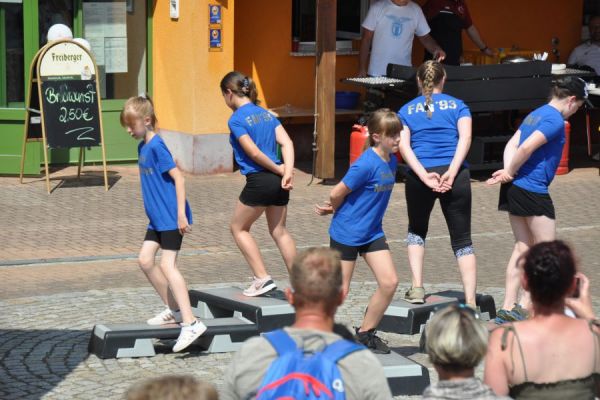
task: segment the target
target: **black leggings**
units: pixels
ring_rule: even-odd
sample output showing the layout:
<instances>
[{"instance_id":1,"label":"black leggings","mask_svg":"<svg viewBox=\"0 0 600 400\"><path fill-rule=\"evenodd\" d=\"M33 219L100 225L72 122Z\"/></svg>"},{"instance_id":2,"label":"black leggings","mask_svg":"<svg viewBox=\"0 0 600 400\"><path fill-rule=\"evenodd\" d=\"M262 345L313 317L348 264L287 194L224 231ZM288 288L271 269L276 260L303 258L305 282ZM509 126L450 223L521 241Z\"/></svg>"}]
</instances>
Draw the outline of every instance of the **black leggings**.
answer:
<instances>
[{"instance_id":1,"label":"black leggings","mask_svg":"<svg viewBox=\"0 0 600 400\"><path fill-rule=\"evenodd\" d=\"M456 252L466 247L472 246L471 233L471 197L470 174L469 169L461 167L454 181L451 190L445 193L435 192L420 180L412 170L406 174L405 193L407 206L409 226L408 228L409 234L417 235L424 241L427 235L430 216L436 199L439 198L441 207L443 212L450 235L452 249ZM427 168L427 172L436 172L441 175L448 170L447 166Z\"/></svg>"}]
</instances>

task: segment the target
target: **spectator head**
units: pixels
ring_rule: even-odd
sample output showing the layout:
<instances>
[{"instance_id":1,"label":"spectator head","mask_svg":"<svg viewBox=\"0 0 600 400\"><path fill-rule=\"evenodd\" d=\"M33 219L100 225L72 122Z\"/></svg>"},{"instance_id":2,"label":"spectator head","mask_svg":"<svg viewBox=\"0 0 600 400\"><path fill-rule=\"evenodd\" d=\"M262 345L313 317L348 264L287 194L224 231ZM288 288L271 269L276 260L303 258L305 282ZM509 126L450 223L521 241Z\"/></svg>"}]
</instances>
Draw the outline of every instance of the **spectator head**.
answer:
<instances>
[{"instance_id":1,"label":"spectator head","mask_svg":"<svg viewBox=\"0 0 600 400\"><path fill-rule=\"evenodd\" d=\"M446 374L461 373L474 369L481 361L486 354L487 346L487 329L475 318L473 310L464 306L451 305L435 313L426 328L426 350L431 361L438 371L443 370Z\"/></svg>"},{"instance_id":2,"label":"spectator head","mask_svg":"<svg viewBox=\"0 0 600 400\"><path fill-rule=\"evenodd\" d=\"M142 382L131 387L126 394L126 400L218 400L218 395L216 389L211 384L198 380L192 376L188 375L174 375L155 378Z\"/></svg>"},{"instance_id":3,"label":"spectator head","mask_svg":"<svg viewBox=\"0 0 600 400\"><path fill-rule=\"evenodd\" d=\"M72 39L73 35L71 29L67 26L63 24L53 24L49 29L47 35L47 42L65 39Z\"/></svg>"},{"instance_id":4,"label":"spectator head","mask_svg":"<svg viewBox=\"0 0 600 400\"><path fill-rule=\"evenodd\" d=\"M344 297L342 286L342 273L339 253L328 248L309 248L296 256L290 274L291 289L288 289L286 293L289 301L296 309L319 308L329 315L333 315L338 307L342 302Z\"/></svg>"},{"instance_id":5,"label":"spectator head","mask_svg":"<svg viewBox=\"0 0 600 400\"><path fill-rule=\"evenodd\" d=\"M527 253L523 256L521 262L524 272L524 277L523 284L524 288L530 292L534 305L539 305L547 307L551 307L561 305L565 297L573 291L575 286L575 275L577 271L575 258L569 246L565 242L558 240L539 243L531 247Z\"/></svg>"}]
</instances>

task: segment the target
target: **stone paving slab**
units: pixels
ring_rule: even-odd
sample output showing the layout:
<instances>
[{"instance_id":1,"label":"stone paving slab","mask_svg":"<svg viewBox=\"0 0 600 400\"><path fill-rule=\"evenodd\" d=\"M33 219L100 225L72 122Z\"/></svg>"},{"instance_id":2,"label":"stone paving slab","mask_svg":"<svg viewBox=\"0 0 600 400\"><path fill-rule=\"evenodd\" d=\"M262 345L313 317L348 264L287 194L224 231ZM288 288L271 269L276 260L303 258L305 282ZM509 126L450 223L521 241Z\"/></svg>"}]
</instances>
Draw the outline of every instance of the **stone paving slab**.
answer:
<instances>
[{"instance_id":1,"label":"stone paving slab","mask_svg":"<svg viewBox=\"0 0 600 400\"><path fill-rule=\"evenodd\" d=\"M26 184L20 185L15 178L0 178L0 296L0 398L33 398L58 399L119 398L130 385L139 379L169 373L190 373L219 385L231 355L193 352L175 355L163 353L152 358L103 360L87 354L87 344L93 324L143 321L161 308L160 302L136 265L136 257L147 223L141 203L137 167L111 166L111 189L105 193L97 167L87 167L80 183L73 179L74 168L52 174L53 194L46 194L44 179L26 177ZM186 177L188 197L194 211L194 232L186 238L178 263L191 289L212 287L230 282L239 285L247 284L250 271L231 239L228 222L244 181L238 174ZM557 177L551 188L558 215L558 236L575 245L582 269L591 277L596 311L600 308L600 239L600 180L597 169L577 169L566 175ZM497 304L502 300L505 266L512 249L513 238L506 215L496 211L498 188L473 180L473 238L478 261L480 291L493 295ZM311 176L298 170L289 208L288 225L300 248L328 244L327 230L330 218L314 216L312 205L326 199L332 186L317 184L307 186ZM460 289L458 272L450 249L448 233L440 209L436 207L431 219L427 248L425 278L427 290ZM394 189L385 222L385 229L400 279L399 298L408 286L409 276L403 239L406 233L406 210L403 184L399 182ZM375 285L371 271L359 260L348 300L339 311L338 320L350 326L358 324ZM283 285L288 274L261 218L253 229L270 272ZM417 353L419 335L382 334L390 344L414 360L430 367L425 355ZM434 371L430 368L431 379L437 379Z\"/></svg>"}]
</instances>

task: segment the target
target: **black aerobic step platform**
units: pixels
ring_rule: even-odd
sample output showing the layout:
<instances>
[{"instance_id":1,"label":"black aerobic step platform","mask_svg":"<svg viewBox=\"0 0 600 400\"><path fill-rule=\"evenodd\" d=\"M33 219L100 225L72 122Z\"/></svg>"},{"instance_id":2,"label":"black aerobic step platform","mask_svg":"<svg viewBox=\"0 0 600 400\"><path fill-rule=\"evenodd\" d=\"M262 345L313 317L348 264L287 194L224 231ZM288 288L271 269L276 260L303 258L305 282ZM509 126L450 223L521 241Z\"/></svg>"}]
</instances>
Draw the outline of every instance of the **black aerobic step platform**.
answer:
<instances>
[{"instance_id":1,"label":"black aerobic step platform","mask_svg":"<svg viewBox=\"0 0 600 400\"><path fill-rule=\"evenodd\" d=\"M266 332L294 324L295 311L285 298L284 293L280 290L275 290L264 295L256 297L243 296L241 288L233 287L224 287L199 290L189 290L191 305L198 310L200 318L208 318L231 317L234 312L238 312L256 325L259 332Z\"/></svg>"},{"instance_id":2,"label":"black aerobic step platform","mask_svg":"<svg viewBox=\"0 0 600 400\"><path fill-rule=\"evenodd\" d=\"M178 324L172 324L157 326L142 324L121 324L105 325L99 324L94 326L88 347L88 351L103 359L110 358L139 357L148 357L156 355L154 347L154 339L177 339L181 329ZM245 340L259 334L256 325L243 317L235 315L235 317L208 319L201 320L207 327L207 331L195 341L194 345L202 346L206 351L213 353L237 351Z\"/></svg>"},{"instance_id":3,"label":"black aerobic step platform","mask_svg":"<svg viewBox=\"0 0 600 400\"><path fill-rule=\"evenodd\" d=\"M427 368L399 354L392 350L390 354L374 354L382 365L391 391L394 396L403 395L421 395L426 387L430 384L430 380L429 373Z\"/></svg>"},{"instance_id":4,"label":"black aerobic step platform","mask_svg":"<svg viewBox=\"0 0 600 400\"><path fill-rule=\"evenodd\" d=\"M449 291L451 290L426 295L424 304L412 304L402 299L394 300L386 310L382 319L377 328L378 330L402 334L418 334L421 330L421 325L425 324L429 318L431 313L437 309L455 303L464 302L464 294L459 291ZM484 319L492 319L496 316L494 300L492 296L484 294L476 294L476 301L482 312Z\"/></svg>"}]
</instances>

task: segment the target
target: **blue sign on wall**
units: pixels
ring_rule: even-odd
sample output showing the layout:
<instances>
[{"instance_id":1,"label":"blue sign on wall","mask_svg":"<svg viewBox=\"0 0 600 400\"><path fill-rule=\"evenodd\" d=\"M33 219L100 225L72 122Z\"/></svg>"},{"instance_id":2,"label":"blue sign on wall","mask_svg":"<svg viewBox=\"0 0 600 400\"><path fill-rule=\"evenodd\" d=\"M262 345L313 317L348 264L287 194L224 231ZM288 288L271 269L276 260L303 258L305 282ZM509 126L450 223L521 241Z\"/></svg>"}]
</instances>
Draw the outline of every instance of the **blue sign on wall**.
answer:
<instances>
[{"instance_id":1,"label":"blue sign on wall","mask_svg":"<svg viewBox=\"0 0 600 400\"><path fill-rule=\"evenodd\" d=\"M222 22L221 6L219 5L215 5L209 4L209 23L212 24L221 24Z\"/></svg>"},{"instance_id":2,"label":"blue sign on wall","mask_svg":"<svg viewBox=\"0 0 600 400\"><path fill-rule=\"evenodd\" d=\"M209 50L214 51L218 51L222 50L222 32L221 28L210 28L209 31Z\"/></svg>"}]
</instances>

